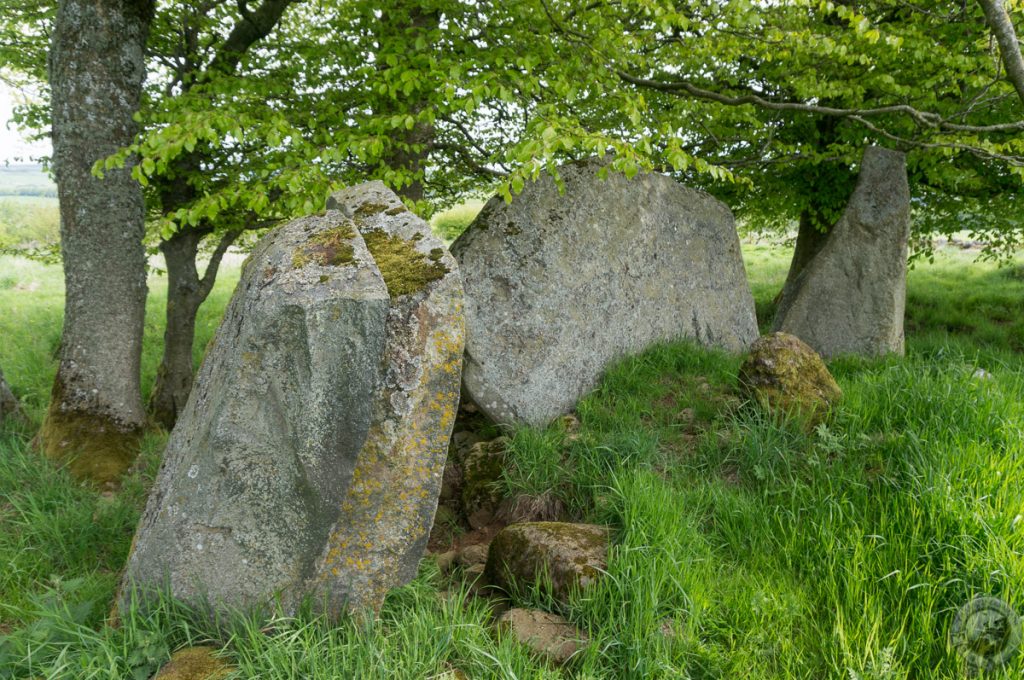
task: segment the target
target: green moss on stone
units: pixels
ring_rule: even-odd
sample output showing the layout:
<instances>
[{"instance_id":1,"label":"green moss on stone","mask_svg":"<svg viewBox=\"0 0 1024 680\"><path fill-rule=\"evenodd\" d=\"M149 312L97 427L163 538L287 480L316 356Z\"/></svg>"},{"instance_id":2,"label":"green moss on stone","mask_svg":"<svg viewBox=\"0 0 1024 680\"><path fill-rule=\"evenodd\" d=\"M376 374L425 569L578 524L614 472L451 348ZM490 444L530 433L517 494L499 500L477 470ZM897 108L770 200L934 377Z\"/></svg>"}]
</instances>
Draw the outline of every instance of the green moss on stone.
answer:
<instances>
[{"instance_id":1,"label":"green moss on stone","mask_svg":"<svg viewBox=\"0 0 1024 680\"><path fill-rule=\"evenodd\" d=\"M183 649L173 654L169 662L154 676L153 680L220 680L227 677L235 669L223 660L213 655L214 648L201 646Z\"/></svg>"},{"instance_id":2,"label":"green moss on stone","mask_svg":"<svg viewBox=\"0 0 1024 680\"><path fill-rule=\"evenodd\" d=\"M608 547L608 532L601 527L555 522L532 522L511 525L499 532L492 542L485 570L485 578L510 593L525 592L536 586L549 591L556 600L567 602L572 592L585 587L600 577L605 565L603 556L597 564L591 561L598 555L605 555Z\"/></svg>"},{"instance_id":3,"label":"green moss on stone","mask_svg":"<svg viewBox=\"0 0 1024 680\"><path fill-rule=\"evenodd\" d=\"M388 210L388 206L384 204L368 202L362 204L354 211L354 215L357 219L359 218L368 217Z\"/></svg>"},{"instance_id":4,"label":"green moss on stone","mask_svg":"<svg viewBox=\"0 0 1024 680\"><path fill-rule=\"evenodd\" d=\"M771 413L799 419L810 425L816 424L828 415L829 411L842 397L842 391L817 353L798 338L789 334L776 332L758 339L753 346L749 357L741 367L739 375L740 387L747 397L756 402Z\"/></svg>"},{"instance_id":5,"label":"green moss on stone","mask_svg":"<svg viewBox=\"0 0 1024 680\"><path fill-rule=\"evenodd\" d=\"M343 266L351 264L354 260L354 249L349 241L356 236L355 231L351 223L320 232L312 237L295 251L292 262L294 268L299 269L311 263L317 264L321 266Z\"/></svg>"},{"instance_id":6,"label":"green moss on stone","mask_svg":"<svg viewBox=\"0 0 1024 680\"><path fill-rule=\"evenodd\" d=\"M383 277L390 296L394 298L420 291L431 282L442 278L449 270L442 263L431 260L415 249L413 242L380 230L371 230L363 234L365 242Z\"/></svg>"}]
</instances>

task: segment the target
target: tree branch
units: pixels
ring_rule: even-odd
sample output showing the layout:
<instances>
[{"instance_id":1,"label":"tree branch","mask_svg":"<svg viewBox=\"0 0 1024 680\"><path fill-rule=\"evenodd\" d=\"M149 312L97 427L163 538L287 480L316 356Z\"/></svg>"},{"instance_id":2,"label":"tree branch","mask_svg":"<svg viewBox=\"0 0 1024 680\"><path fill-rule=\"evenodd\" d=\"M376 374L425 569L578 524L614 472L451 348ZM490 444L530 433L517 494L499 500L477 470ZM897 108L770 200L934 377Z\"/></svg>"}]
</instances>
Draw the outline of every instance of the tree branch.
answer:
<instances>
[{"instance_id":1,"label":"tree branch","mask_svg":"<svg viewBox=\"0 0 1024 680\"><path fill-rule=\"evenodd\" d=\"M863 109L838 108L791 101L780 102L769 100L753 93L737 96L731 96L703 88L686 81L676 81L668 82L636 77L618 69L617 74L620 79L634 85L681 96L685 94L695 98L719 103L730 106L751 105L768 110L785 111L796 111L835 117L841 117L862 120L867 117L889 114L900 114L908 116L922 126L951 131L979 133L1024 131L1024 120L1003 124L979 126L951 123L935 113L922 111L908 105L903 104Z\"/></svg>"},{"instance_id":2,"label":"tree branch","mask_svg":"<svg viewBox=\"0 0 1024 680\"><path fill-rule=\"evenodd\" d=\"M232 29L230 33L218 50L206 71L211 74L217 71L229 73L234 71L242 57L253 44L267 36L277 24L284 12L296 0L264 0L256 10L249 10L246 2L238 2L242 19Z\"/></svg>"},{"instance_id":3,"label":"tree branch","mask_svg":"<svg viewBox=\"0 0 1024 680\"><path fill-rule=\"evenodd\" d=\"M215 282L217 273L223 257L228 249L243 231L242 229L234 229L226 232L222 235L215 249L211 255L203 276L199 283L199 292L204 301L211 291Z\"/></svg>"},{"instance_id":4,"label":"tree branch","mask_svg":"<svg viewBox=\"0 0 1024 680\"><path fill-rule=\"evenodd\" d=\"M1021 52L1020 44L1010 17L1006 10L1002 0L978 0L984 12L987 21L999 46L1001 56L1008 78L1014 87L1023 105L1024 103L1024 57Z\"/></svg>"}]
</instances>

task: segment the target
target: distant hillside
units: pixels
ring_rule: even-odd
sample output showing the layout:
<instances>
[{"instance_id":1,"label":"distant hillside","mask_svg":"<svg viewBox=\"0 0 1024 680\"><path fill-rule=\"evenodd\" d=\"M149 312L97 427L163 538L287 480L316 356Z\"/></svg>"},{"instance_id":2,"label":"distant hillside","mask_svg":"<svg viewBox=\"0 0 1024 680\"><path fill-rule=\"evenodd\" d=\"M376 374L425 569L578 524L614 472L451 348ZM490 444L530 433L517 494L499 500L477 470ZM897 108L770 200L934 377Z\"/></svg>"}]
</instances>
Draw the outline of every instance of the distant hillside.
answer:
<instances>
[{"instance_id":1,"label":"distant hillside","mask_svg":"<svg viewBox=\"0 0 1024 680\"><path fill-rule=\"evenodd\" d=\"M56 197L57 193L55 185L39 164L0 166L0 196L33 196Z\"/></svg>"}]
</instances>

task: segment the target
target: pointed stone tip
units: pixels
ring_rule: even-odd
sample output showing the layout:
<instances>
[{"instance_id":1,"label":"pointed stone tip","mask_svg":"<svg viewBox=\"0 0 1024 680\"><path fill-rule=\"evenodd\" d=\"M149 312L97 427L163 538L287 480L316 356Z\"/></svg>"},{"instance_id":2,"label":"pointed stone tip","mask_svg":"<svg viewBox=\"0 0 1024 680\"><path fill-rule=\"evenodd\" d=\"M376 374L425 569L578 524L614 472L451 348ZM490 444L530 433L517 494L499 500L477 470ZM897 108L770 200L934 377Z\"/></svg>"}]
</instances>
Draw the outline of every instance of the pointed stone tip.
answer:
<instances>
[{"instance_id":1,"label":"pointed stone tip","mask_svg":"<svg viewBox=\"0 0 1024 680\"><path fill-rule=\"evenodd\" d=\"M399 196L392 191L380 180L375 180L368 182L351 186L333 193L328 197L326 205L328 210L340 210L349 217L356 217L360 210L366 211L370 209L366 206L380 206L379 212L400 207L404 209L404 204Z\"/></svg>"}]
</instances>

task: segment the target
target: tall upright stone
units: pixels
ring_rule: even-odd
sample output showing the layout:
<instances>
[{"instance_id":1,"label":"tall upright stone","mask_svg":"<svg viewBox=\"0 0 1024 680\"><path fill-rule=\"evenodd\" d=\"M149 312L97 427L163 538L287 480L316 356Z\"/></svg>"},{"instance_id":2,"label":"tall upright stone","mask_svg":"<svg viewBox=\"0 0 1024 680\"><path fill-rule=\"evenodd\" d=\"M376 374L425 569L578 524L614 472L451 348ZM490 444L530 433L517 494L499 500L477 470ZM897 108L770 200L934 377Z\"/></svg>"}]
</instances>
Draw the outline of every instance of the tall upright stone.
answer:
<instances>
[{"instance_id":1,"label":"tall upright stone","mask_svg":"<svg viewBox=\"0 0 1024 680\"><path fill-rule=\"evenodd\" d=\"M630 180L618 172L600 180L602 161L592 159L563 166L559 171L565 190L563 195L550 175L530 184L509 204L493 197L465 233L452 246L466 286L467 349L462 386L479 407L497 422L542 425L572 409L580 397L595 387L607 363L657 342L685 338L736 352L744 351L758 336L752 296L748 286L732 214L726 206L705 193L689 189L663 174L641 174Z\"/></svg>"},{"instance_id":2,"label":"tall upright stone","mask_svg":"<svg viewBox=\"0 0 1024 680\"><path fill-rule=\"evenodd\" d=\"M877 147L867 147L864 153L857 184L841 217L829 232L825 244L795 279L786 284L772 329L797 336L824 357L846 354L878 355L904 352L904 320L908 245L910 226L909 188L904 153Z\"/></svg>"},{"instance_id":3,"label":"tall upright stone","mask_svg":"<svg viewBox=\"0 0 1024 680\"><path fill-rule=\"evenodd\" d=\"M378 181L336 193L323 214L296 220L268 234L255 248L197 378L196 386L168 442L165 458L135 537L120 602L127 605L131 587L143 594L162 587L178 598L229 608L259 608L275 602L291 613L306 596L333 614L346 609L377 609L388 589L412 579L424 550L435 509L457 403L464 334L462 287L455 261L426 226Z\"/></svg>"}]
</instances>

